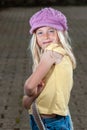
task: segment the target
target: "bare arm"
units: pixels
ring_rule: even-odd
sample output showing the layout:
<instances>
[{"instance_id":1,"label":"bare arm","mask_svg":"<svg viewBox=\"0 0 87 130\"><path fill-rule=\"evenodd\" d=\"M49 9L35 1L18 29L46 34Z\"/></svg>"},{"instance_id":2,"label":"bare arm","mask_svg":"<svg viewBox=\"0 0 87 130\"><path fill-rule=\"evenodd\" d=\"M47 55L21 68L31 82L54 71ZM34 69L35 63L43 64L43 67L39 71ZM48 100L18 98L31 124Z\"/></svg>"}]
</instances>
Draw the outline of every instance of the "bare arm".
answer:
<instances>
[{"instance_id":1,"label":"bare arm","mask_svg":"<svg viewBox=\"0 0 87 130\"><path fill-rule=\"evenodd\" d=\"M35 72L33 73L32 74L26 81L24 87L25 92L28 96L37 95L38 91L40 91L41 92L43 88L43 85L39 86L37 85L41 83L43 79L46 75L50 69L53 64L57 62L57 63L61 63L60 62L62 58L62 55L57 53L55 53L53 54L56 55L57 54L57 61L55 57L56 57L55 55L54 58L51 51L48 51L44 53L38 66Z\"/></svg>"}]
</instances>

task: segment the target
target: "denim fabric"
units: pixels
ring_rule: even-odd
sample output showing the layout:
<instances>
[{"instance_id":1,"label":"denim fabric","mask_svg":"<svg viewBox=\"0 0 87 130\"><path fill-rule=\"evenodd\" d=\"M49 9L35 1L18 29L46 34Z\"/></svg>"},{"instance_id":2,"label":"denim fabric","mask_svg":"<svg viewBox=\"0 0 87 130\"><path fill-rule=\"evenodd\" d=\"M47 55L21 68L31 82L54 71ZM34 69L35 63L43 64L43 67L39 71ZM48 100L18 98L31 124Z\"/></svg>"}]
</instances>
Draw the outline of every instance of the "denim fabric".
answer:
<instances>
[{"instance_id":1,"label":"denim fabric","mask_svg":"<svg viewBox=\"0 0 87 130\"><path fill-rule=\"evenodd\" d=\"M70 117L68 116L63 117L59 116L55 117L57 118L43 118L42 120L46 128L46 130L72 130L70 124L71 124L70 121ZM36 124L34 119L32 115L30 115L30 121L31 129L34 130L39 130L37 124Z\"/></svg>"}]
</instances>

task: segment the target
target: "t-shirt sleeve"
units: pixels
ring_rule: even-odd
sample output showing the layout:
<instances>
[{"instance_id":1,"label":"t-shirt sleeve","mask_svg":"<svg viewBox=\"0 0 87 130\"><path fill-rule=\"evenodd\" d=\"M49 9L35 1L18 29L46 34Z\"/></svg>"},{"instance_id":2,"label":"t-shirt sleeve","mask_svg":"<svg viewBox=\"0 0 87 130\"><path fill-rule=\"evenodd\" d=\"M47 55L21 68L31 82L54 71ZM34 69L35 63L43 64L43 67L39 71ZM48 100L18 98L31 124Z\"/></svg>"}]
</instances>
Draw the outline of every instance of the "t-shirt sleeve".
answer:
<instances>
[{"instance_id":1,"label":"t-shirt sleeve","mask_svg":"<svg viewBox=\"0 0 87 130\"><path fill-rule=\"evenodd\" d=\"M45 50L48 50L59 53L63 55L67 54L66 53L66 52L63 47L59 46L58 45L58 44L53 43L49 45L48 45Z\"/></svg>"}]
</instances>

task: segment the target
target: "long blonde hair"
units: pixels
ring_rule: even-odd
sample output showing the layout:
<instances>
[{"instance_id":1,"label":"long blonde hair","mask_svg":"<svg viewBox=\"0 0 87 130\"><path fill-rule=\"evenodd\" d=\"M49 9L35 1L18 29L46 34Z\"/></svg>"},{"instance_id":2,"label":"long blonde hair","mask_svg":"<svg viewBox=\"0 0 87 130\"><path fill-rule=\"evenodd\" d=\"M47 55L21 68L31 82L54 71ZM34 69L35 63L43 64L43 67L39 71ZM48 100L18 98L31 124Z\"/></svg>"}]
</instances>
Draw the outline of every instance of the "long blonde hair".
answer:
<instances>
[{"instance_id":1,"label":"long blonde hair","mask_svg":"<svg viewBox=\"0 0 87 130\"><path fill-rule=\"evenodd\" d=\"M39 63L41 54L41 49L38 45L37 43L36 45L36 37L35 32L32 36L29 46L29 47L31 51L33 63L33 68L32 66L33 71L34 71Z\"/></svg>"},{"instance_id":2,"label":"long blonde hair","mask_svg":"<svg viewBox=\"0 0 87 130\"><path fill-rule=\"evenodd\" d=\"M74 70L76 67L76 59L72 50L71 44L71 40L67 31L58 31L58 36L60 40L60 42L62 46L65 50L66 52L69 56L72 62Z\"/></svg>"},{"instance_id":3,"label":"long blonde hair","mask_svg":"<svg viewBox=\"0 0 87 130\"><path fill-rule=\"evenodd\" d=\"M71 41L67 31L58 31L58 36L60 40L60 42L62 46L65 50L67 54L70 58L72 62L73 67L75 70L76 66L76 60L74 55L72 51L71 45ZM30 49L32 54L33 64L33 69L34 71L39 63L40 59L40 58L42 51L40 47L39 47L37 43L36 45L36 37L35 33L34 33L31 39L30 44Z\"/></svg>"}]
</instances>

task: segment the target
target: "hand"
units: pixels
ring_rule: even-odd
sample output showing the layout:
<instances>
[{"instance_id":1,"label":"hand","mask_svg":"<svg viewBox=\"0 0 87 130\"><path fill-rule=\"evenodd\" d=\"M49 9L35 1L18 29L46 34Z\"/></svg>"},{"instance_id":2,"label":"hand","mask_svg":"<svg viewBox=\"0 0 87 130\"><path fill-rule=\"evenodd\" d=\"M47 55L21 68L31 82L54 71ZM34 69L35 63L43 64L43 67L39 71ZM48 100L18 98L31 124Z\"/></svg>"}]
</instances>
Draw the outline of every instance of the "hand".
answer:
<instances>
[{"instance_id":1,"label":"hand","mask_svg":"<svg viewBox=\"0 0 87 130\"><path fill-rule=\"evenodd\" d=\"M22 97L24 98L23 99L22 103L24 108L26 109L30 109L30 107L33 102L33 101L37 98L33 96L31 97L30 97L26 95Z\"/></svg>"},{"instance_id":2,"label":"hand","mask_svg":"<svg viewBox=\"0 0 87 130\"><path fill-rule=\"evenodd\" d=\"M43 90L45 85L44 81L42 81L38 84L37 89L37 95L39 95L42 91Z\"/></svg>"}]
</instances>

